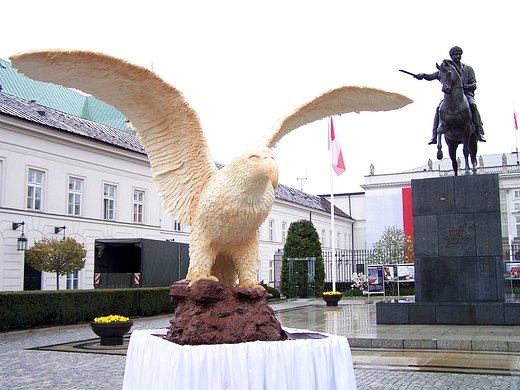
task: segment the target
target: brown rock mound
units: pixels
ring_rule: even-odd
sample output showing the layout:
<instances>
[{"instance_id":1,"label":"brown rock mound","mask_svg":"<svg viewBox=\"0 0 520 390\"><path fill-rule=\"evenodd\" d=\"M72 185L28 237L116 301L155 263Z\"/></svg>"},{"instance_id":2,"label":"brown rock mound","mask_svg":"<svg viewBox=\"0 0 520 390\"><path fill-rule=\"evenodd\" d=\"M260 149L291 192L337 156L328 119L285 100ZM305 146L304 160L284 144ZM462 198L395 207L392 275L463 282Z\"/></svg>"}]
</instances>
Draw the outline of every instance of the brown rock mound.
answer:
<instances>
[{"instance_id":1,"label":"brown rock mound","mask_svg":"<svg viewBox=\"0 0 520 390\"><path fill-rule=\"evenodd\" d=\"M278 341L287 339L287 335L282 329L272 310L267 303L267 299L270 295L265 291L260 291L253 288L225 287L220 282L200 280L187 289L187 281L181 281L174 283L170 288L170 301L177 305L166 339L181 345L188 345L238 343L253 341Z\"/></svg>"}]
</instances>

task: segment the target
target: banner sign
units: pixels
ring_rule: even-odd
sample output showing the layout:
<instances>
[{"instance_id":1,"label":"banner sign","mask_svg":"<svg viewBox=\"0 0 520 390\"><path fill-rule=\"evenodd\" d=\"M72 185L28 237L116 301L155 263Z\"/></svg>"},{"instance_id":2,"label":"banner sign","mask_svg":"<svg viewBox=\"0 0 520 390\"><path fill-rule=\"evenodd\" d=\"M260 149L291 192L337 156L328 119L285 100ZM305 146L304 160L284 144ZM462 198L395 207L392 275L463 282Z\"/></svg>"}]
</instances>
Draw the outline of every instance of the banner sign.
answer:
<instances>
[{"instance_id":1,"label":"banner sign","mask_svg":"<svg viewBox=\"0 0 520 390\"><path fill-rule=\"evenodd\" d=\"M374 292L384 292L383 271L383 265L377 265L373 266L367 266L368 291L369 293Z\"/></svg>"},{"instance_id":2,"label":"banner sign","mask_svg":"<svg viewBox=\"0 0 520 390\"><path fill-rule=\"evenodd\" d=\"M505 277L508 278L520 278L520 262L505 262Z\"/></svg>"},{"instance_id":3,"label":"banner sign","mask_svg":"<svg viewBox=\"0 0 520 390\"><path fill-rule=\"evenodd\" d=\"M397 274L399 282L413 282L415 281L414 274L414 264L399 264L397 267Z\"/></svg>"}]
</instances>

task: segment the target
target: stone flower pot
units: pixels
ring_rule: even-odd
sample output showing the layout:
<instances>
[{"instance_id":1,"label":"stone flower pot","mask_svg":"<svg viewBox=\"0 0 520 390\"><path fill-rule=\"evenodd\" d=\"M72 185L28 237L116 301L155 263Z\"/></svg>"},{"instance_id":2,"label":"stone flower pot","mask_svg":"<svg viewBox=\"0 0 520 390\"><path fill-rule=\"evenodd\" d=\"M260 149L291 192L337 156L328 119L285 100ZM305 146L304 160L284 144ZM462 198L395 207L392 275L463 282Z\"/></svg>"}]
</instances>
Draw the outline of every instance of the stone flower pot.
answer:
<instances>
[{"instance_id":1,"label":"stone flower pot","mask_svg":"<svg viewBox=\"0 0 520 390\"><path fill-rule=\"evenodd\" d=\"M123 322L101 323L91 322L91 327L93 332L100 337L100 344L104 346L110 346L123 345L123 339L124 335L128 333L133 325L133 321L126 321L128 322Z\"/></svg>"},{"instance_id":2,"label":"stone flower pot","mask_svg":"<svg viewBox=\"0 0 520 390\"><path fill-rule=\"evenodd\" d=\"M338 306L338 302L341 300L342 296L341 294L336 294L334 295L323 295L322 297L324 301L325 301L327 306Z\"/></svg>"}]
</instances>

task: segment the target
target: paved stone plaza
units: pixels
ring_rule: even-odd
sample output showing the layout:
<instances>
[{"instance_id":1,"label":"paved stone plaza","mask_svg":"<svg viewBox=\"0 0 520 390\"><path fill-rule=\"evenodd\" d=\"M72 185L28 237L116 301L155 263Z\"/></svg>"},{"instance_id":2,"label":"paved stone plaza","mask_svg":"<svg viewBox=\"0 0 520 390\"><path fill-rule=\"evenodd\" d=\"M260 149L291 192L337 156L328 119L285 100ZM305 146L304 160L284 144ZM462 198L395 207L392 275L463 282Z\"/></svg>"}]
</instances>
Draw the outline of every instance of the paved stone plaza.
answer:
<instances>
[{"instance_id":1,"label":"paved stone plaza","mask_svg":"<svg viewBox=\"0 0 520 390\"><path fill-rule=\"evenodd\" d=\"M520 329L509 327L426 326L421 329L404 326L375 325L375 304L367 304L363 301L342 301L338 308L325 307L323 301L312 301L294 301L272 305L282 325L344 335L354 344L356 340L372 340L371 348L353 347L352 352L358 389L518 389L520 381L520 351L503 351L504 346L510 345L514 347L520 339ZM29 349L91 339L95 337L88 324L0 334L0 389L118 389L122 387L125 365L125 356L112 354L51 351ZM153 329L167 327L170 316L160 316L146 319L135 319L133 329ZM442 351L420 348L435 339L445 341L439 345L451 346L451 349ZM399 349L388 349L384 345L399 345ZM481 349L486 345L492 347L492 353ZM377 343L384 348L375 348Z\"/></svg>"}]
</instances>

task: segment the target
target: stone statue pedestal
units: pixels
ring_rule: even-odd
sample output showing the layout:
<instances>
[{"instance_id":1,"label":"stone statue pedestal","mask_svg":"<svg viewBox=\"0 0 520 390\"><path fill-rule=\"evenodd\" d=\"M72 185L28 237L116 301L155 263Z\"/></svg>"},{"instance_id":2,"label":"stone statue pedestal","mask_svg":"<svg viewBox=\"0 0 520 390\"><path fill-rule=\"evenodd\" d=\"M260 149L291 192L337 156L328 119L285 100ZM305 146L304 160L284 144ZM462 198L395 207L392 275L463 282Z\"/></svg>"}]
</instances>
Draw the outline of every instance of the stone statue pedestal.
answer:
<instances>
[{"instance_id":1,"label":"stone statue pedestal","mask_svg":"<svg viewBox=\"0 0 520 390\"><path fill-rule=\"evenodd\" d=\"M520 325L520 305L505 303L504 275L498 174L425 179L412 181L412 202L414 227L415 303L389 304L382 302L377 305L377 324L465 324Z\"/></svg>"}]
</instances>

